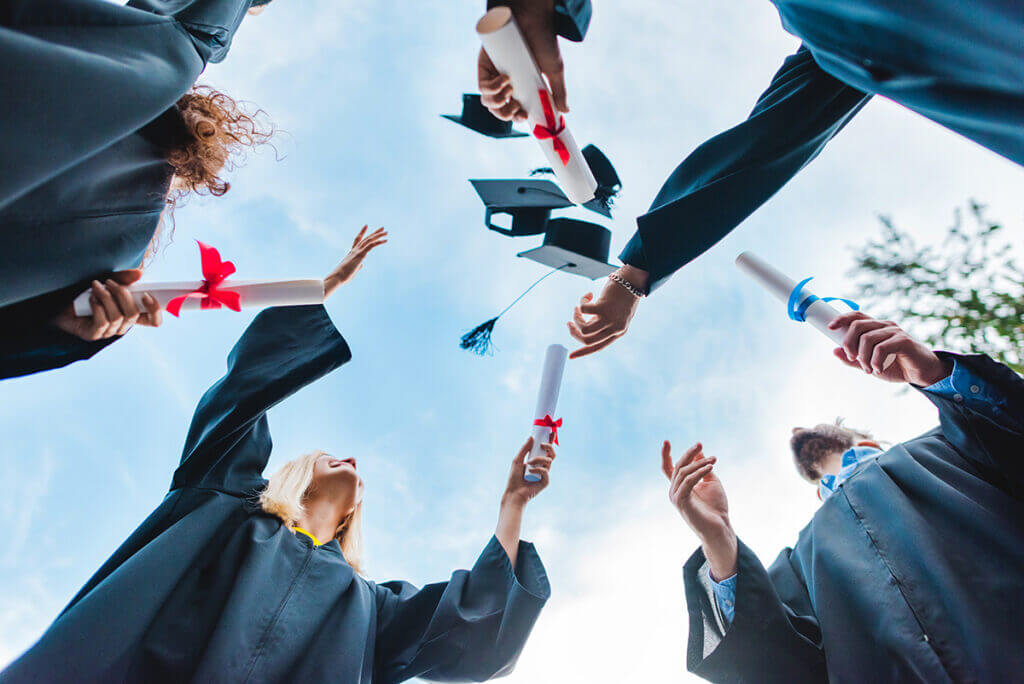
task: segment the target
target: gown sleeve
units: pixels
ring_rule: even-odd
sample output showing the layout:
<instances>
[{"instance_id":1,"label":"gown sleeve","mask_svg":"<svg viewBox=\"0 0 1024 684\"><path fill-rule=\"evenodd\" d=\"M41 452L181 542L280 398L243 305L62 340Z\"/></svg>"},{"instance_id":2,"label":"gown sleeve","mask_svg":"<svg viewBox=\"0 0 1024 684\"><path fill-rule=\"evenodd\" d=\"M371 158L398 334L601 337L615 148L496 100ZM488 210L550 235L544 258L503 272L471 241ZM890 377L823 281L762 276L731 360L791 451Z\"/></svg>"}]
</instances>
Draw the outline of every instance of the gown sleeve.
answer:
<instances>
[{"instance_id":1,"label":"gown sleeve","mask_svg":"<svg viewBox=\"0 0 1024 684\"><path fill-rule=\"evenodd\" d=\"M202 396L193 417L180 464L173 477L171 490L186 487L210 488L246 496L263 485L262 472L269 458L272 444L265 412L303 387L351 360L350 348L335 327L322 305L268 308L256 317L229 354L226 374Z\"/></svg>"},{"instance_id":2,"label":"gown sleeve","mask_svg":"<svg viewBox=\"0 0 1024 684\"><path fill-rule=\"evenodd\" d=\"M58 312L69 304L78 293L86 289L87 285L78 284L0 308L0 331L4 331L0 338L0 380L63 367L77 361L90 358L106 347L120 339L120 336L94 341L87 341L65 332L54 326L51 322Z\"/></svg>"},{"instance_id":3,"label":"gown sleeve","mask_svg":"<svg viewBox=\"0 0 1024 684\"><path fill-rule=\"evenodd\" d=\"M378 626L375 660L375 681L398 682L417 677L439 681L482 681L511 672L542 607L551 593L546 572L532 543L520 542L515 570L511 565L508 554L493 536L472 569L456 571L448 582L428 585L419 590L405 582L391 582L377 586Z\"/></svg>"},{"instance_id":4,"label":"gown sleeve","mask_svg":"<svg viewBox=\"0 0 1024 684\"><path fill-rule=\"evenodd\" d=\"M939 410L941 428L944 435L957 449L960 454L984 470L987 477L1015 496L1024 496L1024 378L1005 366L984 355L962 355L945 352L937 352L941 358L967 370L978 382L953 395L925 390L921 390ZM968 398L971 392L984 391L989 399L998 405L998 410Z\"/></svg>"},{"instance_id":5,"label":"gown sleeve","mask_svg":"<svg viewBox=\"0 0 1024 684\"><path fill-rule=\"evenodd\" d=\"M684 566L685 591L690 625L687 653L687 667L690 672L714 682L828 682L819 624L812 609L803 579L791 560L789 549L784 550L767 571L750 549L740 540L738 547L735 603L733 620L723 633L718 623L709 595L700 581L701 569L707 561L699 548Z\"/></svg>"},{"instance_id":6,"label":"gown sleeve","mask_svg":"<svg viewBox=\"0 0 1024 684\"><path fill-rule=\"evenodd\" d=\"M746 121L702 144L675 169L658 193L648 213L637 218L638 229L619 256L623 262L649 272L652 292L677 270L706 251L736 227L810 162L871 97L826 74L814 61L804 46L786 59Z\"/></svg>"},{"instance_id":7,"label":"gown sleeve","mask_svg":"<svg viewBox=\"0 0 1024 684\"><path fill-rule=\"evenodd\" d=\"M0 92L16 94L18 105L0 107L0 157L6 165L0 177L0 207L148 123L170 107L192 86L208 61L220 61L225 54L251 0L134 0L126 6L100 0L11 0L0 5Z\"/></svg>"}]
</instances>

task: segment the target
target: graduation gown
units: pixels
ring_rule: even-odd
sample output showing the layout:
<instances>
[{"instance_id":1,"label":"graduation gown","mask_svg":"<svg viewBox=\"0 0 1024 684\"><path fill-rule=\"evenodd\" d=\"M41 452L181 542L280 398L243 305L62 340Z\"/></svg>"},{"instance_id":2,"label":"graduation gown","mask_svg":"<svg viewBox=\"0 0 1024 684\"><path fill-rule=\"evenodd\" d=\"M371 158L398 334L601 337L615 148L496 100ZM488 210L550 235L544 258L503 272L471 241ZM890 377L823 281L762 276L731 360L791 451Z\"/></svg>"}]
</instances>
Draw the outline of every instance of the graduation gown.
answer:
<instances>
[{"instance_id":1,"label":"graduation gown","mask_svg":"<svg viewBox=\"0 0 1024 684\"><path fill-rule=\"evenodd\" d=\"M87 342L61 332L47 323L94 279L107 278L111 272L139 266L163 211L172 171L165 151L185 134L174 104L193 84L207 63L222 60L251 0L133 0L127 7L100 0L11 0L0 5L0 91L17 97L0 109L0 158L4 165L0 189L0 328L18 336L0 340L0 379L55 367L92 355L111 341Z\"/></svg>"},{"instance_id":2,"label":"graduation gown","mask_svg":"<svg viewBox=\"0 0 1024 684\"><path fill-rule=\"evenodd\" d=\"M775 0L784 28L804 42L799 51L787 59L744 122L704 143L676 168L657 195L648 212L637 219L638 230L619 256L624 262L649 271L652 290L728 234L816 156L874 94L883 95L959 133L1018 164L1024 164L1024 9L1016 0L957 1L952 0Z\"/></svg>"},{"instance_id":3,"label":"graduation gown","mask_svg":"<svg viewBox=\"0 0 1024 684\"><path fill-rule=\"evenodd\" d=\"M717 624L712 603L702 584L703 554L699 551L685 564L684 575L690 624L687 669L710 680L724 682L1017 682L1024 671L1024 628L1017 614L1024 592L1024 379L984 356L949 356L997 389L1006 400L1005 419L998 421L970 410L963 401L924 392L939 409L941 426L865 462L824 502L791 549L785 549L767 571L743 542L739 547L734 619L723 635Z\"/></svg>"},{"instance_id":4,"label":"graduation gown","mask_svg":"<svg viewBox=\"0 0 1024 684\"><path fill-rule=\"evenodd\" d=\"M257 317L229 355L227 374L203 395L193 418L181 460L166 498L87 583L35 645L0 674L0 682L165 682L208 681L385 683L419 677L458 681L482 680L511 670L550 591L545 572L533 545L521 542L515 569L498 541L493 536L471 570L456 570L449 581L417 588L405 582L374 583L356 574L346 562L336 540L320 546L286 528L279 519L261 512L253 498L266 482L260 475L272 451L266 410L351 359L349 348L321 306L269 308Z\"/></svg>"}]
</instances>

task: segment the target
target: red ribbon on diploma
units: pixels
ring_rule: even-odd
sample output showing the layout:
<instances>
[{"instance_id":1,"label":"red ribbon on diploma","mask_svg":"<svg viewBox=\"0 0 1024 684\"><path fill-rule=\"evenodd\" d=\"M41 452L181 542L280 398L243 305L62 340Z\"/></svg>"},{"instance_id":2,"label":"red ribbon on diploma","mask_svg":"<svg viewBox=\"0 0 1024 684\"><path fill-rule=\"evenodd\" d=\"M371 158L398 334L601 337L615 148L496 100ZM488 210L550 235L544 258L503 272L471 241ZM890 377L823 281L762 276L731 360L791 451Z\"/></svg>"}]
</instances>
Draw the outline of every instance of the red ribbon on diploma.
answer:
<instances>
[{"instance_id":1,"label":"red ribbon on diploma","mask_svg":"<svg viewBox=\"0 0 1024 684\"><path fill-rule=\"evenodd\" d=\"M187 298L201 298L200 309L218 309L223 305L234 311L240 311L240 296L238 292L221 287L222 283L237 270L231 261L222 261L218 250L197 240L201 256L201 265L204 281L199 288L190 293L173 298L166 305L166 310L174 316L178 316L182 305Z\"/></svg>"},{"instance_id":2,"label":"red ribbon on diploma","mask_svg":"<svg viewBox=\"0 0 1024 684\"><path fill-rule=\"evenodd\" d=\"M541 418L535 420L533 424L537 426L550 428L551 431L552 441L555 445L559 444L557 431L562 425L562 420L560 417L556 422L549 414Z\"/></svg>"},{"instance_id":3,"label":"red ribbon on diploma","mask_svg":"<svg viewBox=\"0 0 1024 684\"><path fill-rule=\"evenodd\" d=\"M546 89L538 90L546 122L546 127L539 124L534 126L533 135L540 140L551 139L555 150L565 167L570 162L570 153L563 141L558 137L565 129L564 117L560 115L556 118L548 93Z\"/></svg>"}]
</instances>

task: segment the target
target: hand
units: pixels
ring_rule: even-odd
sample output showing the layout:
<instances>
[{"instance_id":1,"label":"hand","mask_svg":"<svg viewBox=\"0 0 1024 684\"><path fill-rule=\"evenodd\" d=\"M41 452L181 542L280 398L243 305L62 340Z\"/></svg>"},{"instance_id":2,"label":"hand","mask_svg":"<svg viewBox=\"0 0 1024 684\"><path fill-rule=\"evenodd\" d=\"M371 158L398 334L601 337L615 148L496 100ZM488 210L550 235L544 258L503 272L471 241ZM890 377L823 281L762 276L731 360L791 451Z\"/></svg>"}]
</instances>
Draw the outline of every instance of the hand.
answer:
<instances>
[{"instance_id":1,"label":"hand","mask_svg":"<svg viewBox=\"0 0 1024 684\"><path fill-rule=\"evenodd\" d=\"M713 472L713 467L716 461L715 457L705 457L699 442L686 451L681 459L673 465L670 442L665 440L662 450L662 469L670 483L669 498L687 523L700 539L714 579L722 580L736 573L737 540L728 517L728 504L723 485Z\"/></svg>"},{"instance_id":2,"label":"hand","mask_svg":"<svg viewBox=\"0 0 1024 684\"><path fill-rule=\"evenodd\" d=\"M556 454L554 448L551 444L542 444L541 447L545 453L540 455L528 462L524 461L534 445L532 436L526 442L513 460L508 482L502 498L502 506L509 505L522 507L548 486L550 468ZM536 482L525 481L524 477L527 465L542 478Z\"/></svg>"},{"instance_id":3,"label":"hand","mask_svg":"<svg viewBox=\"0 0 1024 684\"><path fill-rule=\"evenodd\" d=\"M859 368L888 382L906 382L926 387L948 376L952 368L926 346L913 338L892 321L879 321L861 312L851 312L839 316L828 325L830 329L838 330L848 328L842 345L834 350L834 355L850 367ZM886 368L882 368L890 355L895 355L895 360Z\"/></svg>"},{"instance_id":4,"label":"hand","mask_svg":"<svg viewBox=\"0 0 1024 684\"><path fill-rule=\"evenodd\" d=\"M592 303L593 293L585 294L574 311L573 320L567 324L571 335L584 345L571 353L570 358L574 359L594 353L606 347L625 334L638 306L640 299L618 283L609 279L605 285L598 300ZM647 283L646 272L628 266L618 271L625 280L645 290ZM590 321L585 319L584 315L591 315Z\"/></svg>"},{"instance_id":5,"label":"hand","mask_svg":"<svg viewBox=\"0 0 1024 684\"><path fill-rule=\"evenodd\" d=\"M141 270L132 269L113 273L104 283L94 280L91 287L90 302L93 313L88 316L75 316L73 304L60 312L53 322L59 329L87 341L95 341L125 334L135 324L151 327L159 327L162 322L161 306L152 295L145 293L142 298L145 310L140 312L127 286L139 280L142 274Z\"/></svg>"},{"instance_id":6,"label":"hand","mask_svg":"<svg viewBox=\"0 0 1024 684\"><path fill-rule=\"evenodd\" d=\"M325 298L329 296L341 285L349 282L362 267L364 259L371 250L387 242L388 233L381 227L372 233L366 236L368 226L364 225L354 240L351 250L337 267L324 280Z\"/></svg>"},{"instance_id":7,"label":"hand","mask_svg":"<svg viewBox=\"0 0 1024 684\"><path fill-rule=\"evenodd\" d=\"M554 0L503 0L502 4L510 8L539 69L547 79L551 89L555 110L565 113L569 111L567 103L563 64L554 27ZM512 89L508 76L499 73L485 51L481 49L478 58L478 83L481 93L481 102L498 118L504 120L525 120L528 116L518 101L511 97Z\"/></svg>"}]
</instances>

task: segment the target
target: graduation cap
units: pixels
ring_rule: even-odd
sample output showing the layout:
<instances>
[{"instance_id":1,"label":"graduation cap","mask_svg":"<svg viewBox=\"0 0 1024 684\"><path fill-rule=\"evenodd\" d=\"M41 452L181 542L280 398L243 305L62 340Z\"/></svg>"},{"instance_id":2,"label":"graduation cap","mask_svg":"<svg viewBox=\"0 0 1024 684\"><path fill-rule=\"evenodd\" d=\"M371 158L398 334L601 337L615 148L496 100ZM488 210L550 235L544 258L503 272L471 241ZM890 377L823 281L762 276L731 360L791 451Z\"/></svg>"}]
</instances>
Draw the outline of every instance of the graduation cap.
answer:
<instances>
[{"instance_id":1,"label":"graduation cap","mask_svg":"<svg viewBox=\"0 0 1024 684\"><path fill-rule=\"evenodd\" d=\"M463 109L461 115L442 114L441 116L484 135L494 138L510 138L527 137L527 134L513 130L511 121L504 121L496 117L482 104L480 94L472 93L463 93Z\"/></svg>"},{"instance_id":2,"label":"graduation cap","mask_svg":"<svg viewBox=\"0 0 1024 684\"><path fill-rule=\"evenodd\" d=\"M541 246L516 255L553 267L550 271L533 283L500 313L462 336L460 343L461 348L482 355L492 353L491 337L497 320L543 280L559 270L589 278L593 280L610 274L617 268L606 262L609 253L611 236L610 230L598 224L570 218L556 218L548 221L544 240Z\"/></svg>"},{"instance_id":3,"label":"graduation cap","mask_svg":"<svg viewBox=\"0 0 1024 684\"><path fill-rule=\"evenodd\" d=\"M607 276L618 268L607 263L610 248L611 236L610 230L598 224L570 218L555 218L548 222L543 243L540 247L522 252L516 255L593 280Z\"/></svg>"},{"instance_id":4,"label":"graduation cap","mask_svg":"<svg viewBox=\"0 0 1024 684\"><path fill-rule=\"evenodd\" d=\"M612 201L621 189L622 185L621 181L611 162L603 152L593 144L589 144L580 151L598 183L595 193L595 197L581 206L585 208L610 218ZM530 175L542 174L554 174L554 170L548 166L531 170Z\"/></svg>"},{"instance_id":5,"label":"graduation cap","mask_svg":"<svg viewBox=\"0 0 1024 684\"><path fill-rule=\"evenodd\" d=\"M471 179L470 182L485 205L485 225L490 229L507 236L537 235L545 232L552 209L570 207L574 205L554 182L546 180L533 180L497 179L489 180ZM511 226L506 228L493 224L492 217L496 214L506 214L512 217Z\"/></svg>"}]
</instances>

